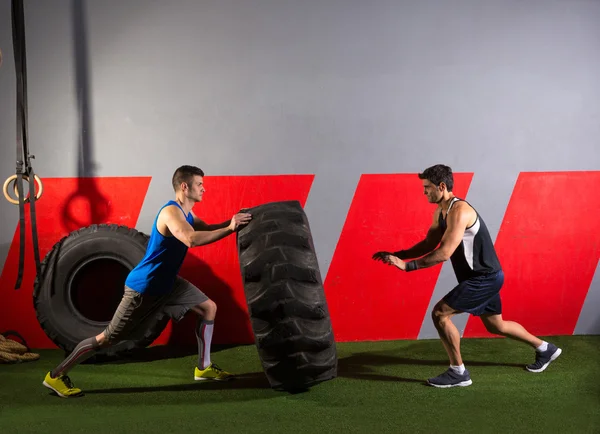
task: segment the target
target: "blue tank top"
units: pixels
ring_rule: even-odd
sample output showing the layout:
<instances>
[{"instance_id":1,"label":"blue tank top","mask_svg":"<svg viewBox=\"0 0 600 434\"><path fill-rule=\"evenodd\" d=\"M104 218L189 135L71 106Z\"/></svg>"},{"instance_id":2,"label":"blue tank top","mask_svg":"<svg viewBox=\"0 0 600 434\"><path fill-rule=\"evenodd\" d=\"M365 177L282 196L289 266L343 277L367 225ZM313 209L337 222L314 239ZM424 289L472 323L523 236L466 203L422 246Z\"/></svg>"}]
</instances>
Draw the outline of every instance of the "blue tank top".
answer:
<instances>
[{"instance_id":1,"label":"blue tank top","mask_svg":"<svg viewBox=\"0 0 600 434\"><path fill-rule=\"evenodd\" d=\"M183 212L184 212L176 201L169 201L159 210L153 224L145 255L141 261L130 272L125 282L126 286L138 292L150 295L162 295L171 291L175 280L184 260L188 247L174 236L166 237L159 232L157 228L157 222L160 211L167 206L175 205ZM193 217L191 212L186 216L186 220L193 226Z\"/></svg>"}]
</instances>

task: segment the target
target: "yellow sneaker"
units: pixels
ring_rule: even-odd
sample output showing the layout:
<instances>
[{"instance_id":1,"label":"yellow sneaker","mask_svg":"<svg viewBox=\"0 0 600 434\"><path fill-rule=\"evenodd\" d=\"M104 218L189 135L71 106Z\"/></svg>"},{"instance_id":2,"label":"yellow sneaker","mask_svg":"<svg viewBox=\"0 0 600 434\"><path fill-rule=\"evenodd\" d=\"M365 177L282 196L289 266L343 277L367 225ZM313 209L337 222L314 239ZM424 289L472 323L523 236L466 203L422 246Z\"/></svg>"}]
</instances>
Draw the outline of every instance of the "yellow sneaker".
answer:
<instances>
[{"instance_id":1,"label":"yellow sneaker","mask_svg":"<svg viewBox=\"0 0 600 434\"><path fill-rule=\"evenodd\" d=\"M52 378L49 371L43 381L43 385L52 390L59 396L64 398L81 396L83 393L81 389L75 388L69 377L66 375L62 375L56 378Z\"/></svg>"},{"instance_id":2,"label":"yellow sneaker","mask_svg":"<svg viewBox=\"0 0 600 434\"><path fill-rule=\"evenodd\" d=\"M213 363L211 363L206 369L200 370L197 366L195 369L194 376L194 380L199 381L203 380L207 380L226 381L232 379L234 376L230 373L223 370Z\"/></svg>"}]
</instances>

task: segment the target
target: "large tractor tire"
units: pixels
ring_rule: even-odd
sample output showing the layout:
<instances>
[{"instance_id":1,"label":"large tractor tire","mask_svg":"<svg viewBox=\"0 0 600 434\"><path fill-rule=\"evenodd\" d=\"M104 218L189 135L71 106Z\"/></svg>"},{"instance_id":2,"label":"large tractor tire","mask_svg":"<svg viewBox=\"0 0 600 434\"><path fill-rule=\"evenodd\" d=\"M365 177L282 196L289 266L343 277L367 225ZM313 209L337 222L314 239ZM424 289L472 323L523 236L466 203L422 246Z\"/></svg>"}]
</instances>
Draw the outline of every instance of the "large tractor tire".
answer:
<instances>
[{"instance_id":1,"label":"large tractor tire","mask_svg":"<svg viewBox=\"0 0 600 434\"><path fill-rule=\"evenodd\" d=\"M237 237L238 251L245 293L256 344L263 368L272 388L278 390L301 390L337 376L337 355L335 342L317 259L307 218L298 200L269 203L245 210L253 215L251 222L239 231Z\"/></svg>"},{"instance_id":2,"label":"large tractor tire","mask_svg":"<svg viewBox=\"0 0 600 434\"><path fill-rule=\"evenodd\" d=\"M149 236L124 226L100 224L83 228L73 232L56 243L41 263L41 271L34 284L33 302L38 320L46 335L68 355L81 340L97 335L103 331L109 323L124 293L124 283L128 273L144 256ZM168 323L169 317L157 314L145 327L138 328L128 339L108 348L100 350L96 355L99 360L119 357L132 349L147 347L158 337Z\"/></svg>"}]
</instances>

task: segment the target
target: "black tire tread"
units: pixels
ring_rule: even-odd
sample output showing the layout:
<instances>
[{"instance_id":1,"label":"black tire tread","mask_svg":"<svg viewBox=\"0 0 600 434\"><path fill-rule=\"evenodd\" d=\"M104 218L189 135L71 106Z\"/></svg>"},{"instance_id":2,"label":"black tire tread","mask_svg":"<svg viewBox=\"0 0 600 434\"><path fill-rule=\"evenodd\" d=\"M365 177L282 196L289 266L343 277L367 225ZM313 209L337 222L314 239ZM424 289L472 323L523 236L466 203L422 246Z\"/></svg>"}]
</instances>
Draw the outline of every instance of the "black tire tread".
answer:
<instances>
[{"instance_id":1,"label":"black tire tread","mask_svg":"<svg viewBox=\"0 0 600 434\"><path fill-rule=\"evenodd\" d=\"M246 210L253 215L253 220L238 233L238 251L245 292L256 343L264 370L273 388L285 390L306 388L337 376L337 355L334 337L314 247L307 218L299 202L295 201L269 203Z\"/></svg>"}]
</instances>

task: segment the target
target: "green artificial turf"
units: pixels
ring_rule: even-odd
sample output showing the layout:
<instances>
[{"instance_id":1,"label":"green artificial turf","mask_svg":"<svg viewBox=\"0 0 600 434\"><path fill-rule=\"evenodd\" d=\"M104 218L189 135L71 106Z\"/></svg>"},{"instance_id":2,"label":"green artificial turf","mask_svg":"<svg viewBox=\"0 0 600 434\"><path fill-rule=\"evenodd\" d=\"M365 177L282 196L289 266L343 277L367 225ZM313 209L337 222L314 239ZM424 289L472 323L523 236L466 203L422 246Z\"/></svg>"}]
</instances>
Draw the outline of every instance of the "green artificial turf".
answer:
<instances>
[{"instance_id":1,"label":"green artificial turf","mask_svg":"<svg viewBox=\"0 0 600 434\"><path fill-rule=\"evenodd\" d=\"M214 350L212 359L223 368L243 375L234 381L223 383L193 382L193 369L197 356L192 354L167 358L152 356L161 353L161 348L146 349L147 360L80 365L69 374L76 385L84 390L85 397L70 399L58 398L41 384L46 373L62 360L63 352L55 350L43 350L39 361L0 366L0 433L203 433L492 433L600 433L600 336L562 336L547 339L563 348L563 354L542 374L529 373L522 367L535 359L530 347L507 339L466 339L462 341L463 358L473 381L472 387L439 389L424 385L424 380L447 369L445 354L438 340L338 343L338 378L315 386L305 393L292 394L271 390L262 370L256 349L253 345Z\"/></svg>"}]
</instances>

